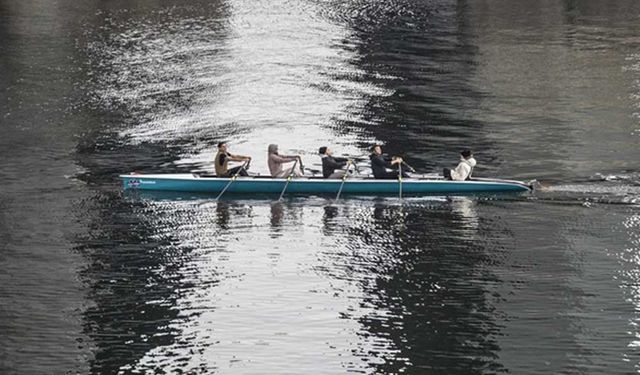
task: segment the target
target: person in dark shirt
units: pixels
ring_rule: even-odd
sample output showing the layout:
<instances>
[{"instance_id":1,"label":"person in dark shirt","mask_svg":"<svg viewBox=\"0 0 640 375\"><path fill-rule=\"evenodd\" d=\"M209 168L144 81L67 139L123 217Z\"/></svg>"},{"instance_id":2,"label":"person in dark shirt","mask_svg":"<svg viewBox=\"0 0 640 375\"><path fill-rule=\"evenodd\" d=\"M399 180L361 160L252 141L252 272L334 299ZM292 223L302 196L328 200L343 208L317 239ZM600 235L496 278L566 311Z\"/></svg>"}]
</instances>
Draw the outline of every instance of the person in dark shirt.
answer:
<instances>
[{"instance_id":1,"label":"person in dark shirt","mask_svg":"<svg viewBox=\"0 0 640 375\"><path fill-rule=\"evenodd\" d=\"M323 176L325 178L334 179L338 179L344 177L347 171L342 169L346 166L349 161L347 158L335 157L332 156L332 150L325 146L319 148L319 154L321 155Z\"/></svg>"},{"instance_id":2,"label":"person in dark shirt","mask_svg":"<svg viewBox=\"0 0 640 375\"><path fill-rule=\"evenodd\" d=\"M243 161L250 162L251 157L239 155L234 155L230 154L227 150L227 142L219 142L218 145L218 152L216 155L214 160L215 164L215 169L217 177L232 177L236 175L241 176L248 176L248 174L243 166L239 166L229 169L228 164L229 161Z\"/></svg>"},{"instance_id":3,"label":"person in dark shirt","mask_svg":"<svg viewBox=\"0 0 640 375\"><path fill-rule=\"evenodd\" d=\"M375 145L371 148L372 152L370 156L372 172L376 179L397 179L399 176L398 168L403 162L402 158L396 156L390 159L382 154L382 150L380 145ZM410 177L403 170L402 175L404 177ZM387 170L392 168L392 171Z\"/></svg>"}]
</instances>

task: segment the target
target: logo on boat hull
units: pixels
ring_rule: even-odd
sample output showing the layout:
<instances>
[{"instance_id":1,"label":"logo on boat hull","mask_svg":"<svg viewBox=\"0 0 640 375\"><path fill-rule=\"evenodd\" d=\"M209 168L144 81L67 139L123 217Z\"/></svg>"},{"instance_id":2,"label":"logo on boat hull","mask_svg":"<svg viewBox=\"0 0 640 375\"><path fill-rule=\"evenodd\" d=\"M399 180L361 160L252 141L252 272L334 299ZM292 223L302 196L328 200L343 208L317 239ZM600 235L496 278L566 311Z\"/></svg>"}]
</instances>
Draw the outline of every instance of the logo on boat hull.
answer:
<instances>
[{"instance_id":1,"label":"logo on boat hull","mask_svg":"<svg viewBox=\"0 0 640 375\"><path fill-rule=\"evenodd\" d=\"M135 188L139 187L140 183L140 180L136 179L131 179L129 180L128 180L127 184L129 188Z\"/></svg>"},{"instance_id":2,"label":"logo on boat hull","mask_svg":"<svg viewBox=\"0 0 640 375\"><path fill-rule=\"evenodd\" d=\"M133 189L140 187L140 185L155 185L157 181L153 180L147 180L135 179L132 179L128 180L127 185L130 188L135 188Z\"/></svg>"}]
</instances>

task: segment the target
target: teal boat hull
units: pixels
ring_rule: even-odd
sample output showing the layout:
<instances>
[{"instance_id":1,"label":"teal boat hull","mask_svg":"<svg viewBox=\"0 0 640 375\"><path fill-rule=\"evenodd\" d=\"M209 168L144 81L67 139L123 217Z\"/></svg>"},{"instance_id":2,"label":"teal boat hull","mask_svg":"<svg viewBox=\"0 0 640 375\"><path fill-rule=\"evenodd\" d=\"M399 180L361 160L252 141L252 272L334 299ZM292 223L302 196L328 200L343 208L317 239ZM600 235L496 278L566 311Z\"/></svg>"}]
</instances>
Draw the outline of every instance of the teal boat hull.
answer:
<instances>
[{"instance_id":1,"label":"teal boat hull","mask_svg":"<svg viewBox=\"0 0 640 375\"><path fill-rule=\"evenodd\" d=\"M396 180L379 180L367 178L349 178L344 183L341 194L384 195L398 195L401 189L403 195L453 194L461 194L495 192L523 192L530 191L531 187L524 182L508 180L488 179L476 179L469 181L453 181L431 178L403 179L401 184ZM131 174L120 176L125 190L145 190L208 193L219 194L229 183L231 178L202 177L191 174L163 174L155 175ZM255 177L239 177L228 186L224 194L281 194L288 180L282 179ZM290 180L286 190L286 194L338 194L342 180L333 180L318 178L295 178Z\"/></svg>"}]
</instances>

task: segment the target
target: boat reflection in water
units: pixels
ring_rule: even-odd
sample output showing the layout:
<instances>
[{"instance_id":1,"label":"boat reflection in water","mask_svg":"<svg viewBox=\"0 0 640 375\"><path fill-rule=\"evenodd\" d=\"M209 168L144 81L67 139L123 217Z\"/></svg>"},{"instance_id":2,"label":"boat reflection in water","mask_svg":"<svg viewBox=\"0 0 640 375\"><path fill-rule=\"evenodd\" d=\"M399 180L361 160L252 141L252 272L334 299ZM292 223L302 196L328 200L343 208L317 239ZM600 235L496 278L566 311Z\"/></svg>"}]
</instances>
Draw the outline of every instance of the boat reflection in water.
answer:
<instances>
[{"instance_id":1,"label":"boat reflection in water","mask_svg":"<svg viewBox=\"0 0 640 375\"><path fill-rule=\"evenodd\" d=\"M270 208L271 206L271 217L270 222L271 226L275 231L282 226L282 222L284 215L284 203L281 201L276 201L271 203Z\"/></svg>"},{"instance_id":2,"label":"boat reflection in water","mask_svg":"<svg viewBox=\"0 0 640 375\"><path fill-rule=\"evenodd\" d=\"M486 235L478 218L478 205L493 200L495 196L483 197L355 198L339 200L316 197L292 197L283 201L268 199L223 199L216 201L207 195L135 191L124 195L135 204L148 207L147 215L156 215L162 231L174 231L178 248L188 245L196 256L185 270L193 297L175 301L173 309L199 312L176 322L177 343L183 339L224 363L226 354L237 350L236 337L245 337L245 332L220 323L241 317L248 330L262 320L261 340L274 346L267 350L288 353L294 346L303 356L315 353L314 331L320 337L328 331L335 332L327 342L334 348L324 359L330 362L334 351L343 365L355 368L373 368L382 373L399 373L411 365L451 371L457 369L477 373L483 370L499 371L503 368L495 360L500 349L495 337L500 334L492 300L500 295L490 286L501 282L490 266L501 258L493 259L503 247L487 243ZM208 280L209 269L222 276L221 283L200 288L197 279ZM286 339L286 345L269 337L271 320ZM209 349L212 338L194 331L196 326L213 328L216 344ZM180 353L180 344L157 349L162 353ZM311 336L299 340L295 332L302 329ZM254 332L247 331L246 341L259 340ZM285 320L290 329L281 328ZM137 369L145 369L144 360ZM341 319L329 318L338 313ZM186 287L176 285L178 291Z\"/></svg>"},{"instance_id":3,"label":"boat reflection in water","mask_svg":"<svg viewBox=\"0 0 640 375\"><path fill-rule=\"evenodd\" d=\"M340 249L325 249L320 253L321 263L332 265L321 269L334 279L353 281L353 287L361 288L363 295L362 300L352 306L347 317L356 319L365 330L360 336L370 345L363 345L359 356L378 359L370 363L381 373L399 373L412 368L424 368L451 373L475 373L482 371L501 371L503 367L494 360L499 349L495 336L500 334L500 328L494 319L494 311L485 282L473 282L478 279L499 281L485 266L492 261L491 255L483 245L476 207L477 201L464 197L451 199L443 198L405 204L392 204L377 202L359 207L324 207L324 233L345 238ZM347 216L354 219L346 221L341 219Z\"/></svg>"}]
</instances>

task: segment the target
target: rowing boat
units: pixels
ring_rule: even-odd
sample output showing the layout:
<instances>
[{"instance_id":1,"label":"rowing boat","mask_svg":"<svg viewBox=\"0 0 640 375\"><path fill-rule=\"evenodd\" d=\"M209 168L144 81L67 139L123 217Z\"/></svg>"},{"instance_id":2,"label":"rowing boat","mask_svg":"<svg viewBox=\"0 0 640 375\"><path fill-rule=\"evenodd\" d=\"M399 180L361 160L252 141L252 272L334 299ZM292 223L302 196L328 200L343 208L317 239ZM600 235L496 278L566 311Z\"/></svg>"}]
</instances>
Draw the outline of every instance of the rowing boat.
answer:
<instances>
[{"instance_id":1,"label":"rowing boat","mask_svg":"<svg viewBox=\"0 0 640 375\"><path fill-rule=\"evenodd\" d=\"M524 192L532 190L532 185L521 181L497 179L475 178L465 181L452 181L434 176L424 176L415 178L407 178L402 180L402 194L410 195L433 194L459 194L497 192ZM195 192L216 194L221 192L230 182L230 178L224 178L194 174L128 174L120 176L125 190L145 190ZM281 193L288 179L257 176L239 177L229 186L225 194ZM354 178L346 179L342 188L342 194L391 195L399 193L400 185L397 180L381 180L370 178ZM298 194L335 194L339 191L342 180L338 179L327 179L316 177L301 177L291 179L287 188L287 193Z\"/></svg>"}]
</instances>

